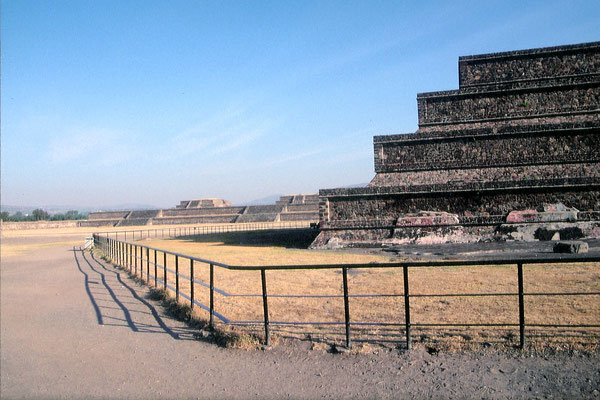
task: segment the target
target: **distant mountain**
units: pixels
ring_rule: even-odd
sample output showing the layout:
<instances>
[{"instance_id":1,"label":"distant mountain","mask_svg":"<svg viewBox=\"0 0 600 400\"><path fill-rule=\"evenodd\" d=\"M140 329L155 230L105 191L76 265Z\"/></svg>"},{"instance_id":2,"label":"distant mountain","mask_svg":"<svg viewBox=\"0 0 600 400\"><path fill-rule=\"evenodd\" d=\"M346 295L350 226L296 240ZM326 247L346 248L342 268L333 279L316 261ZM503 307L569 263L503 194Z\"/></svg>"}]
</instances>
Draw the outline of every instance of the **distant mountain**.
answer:
<instances>
[{"instance_id":1,"label":"distant mountain","mask_svg":"<svg viewBox=\"0 0 600 400\"><path fill-rule=\"evenodd\" d=\"M273 195L258 199L249 202L242 205L270 205L275 204L275 202L279 200L281 196L284 196L281 194L275 194L277 195Z\"/></svg>"},{"instance_id":2,"label":"distant mountain","mask_svg":"<svg viewBox=\"0 0 600 400\"><path fill-rule=\"evenodd\" d=\"M281 196L284 196L284 194L275 194L273 195L254 200L244 204L239 204L240 206L245 205L270 205L274 204L279 200ZM349 188L353 188L364 187L368 186L368 183L362 183L358 184L346 185L340 187ZM314 192L314 193L318 193L318 190Z\"/></svg>"},{"instance_id":3,"label":"distant mountain","mask_svg":"<svg viewBox=\"0 0 600 400\"><path fill-rule=\"evenodd\" d=\"M154 205L142 204L137 204L125 203L123 204L119 204L102 207L96 207L92 208L92 211L111 211L132 210L156 210L164 208L162 207L158 207Z\"/></svg>"}]
</instances>

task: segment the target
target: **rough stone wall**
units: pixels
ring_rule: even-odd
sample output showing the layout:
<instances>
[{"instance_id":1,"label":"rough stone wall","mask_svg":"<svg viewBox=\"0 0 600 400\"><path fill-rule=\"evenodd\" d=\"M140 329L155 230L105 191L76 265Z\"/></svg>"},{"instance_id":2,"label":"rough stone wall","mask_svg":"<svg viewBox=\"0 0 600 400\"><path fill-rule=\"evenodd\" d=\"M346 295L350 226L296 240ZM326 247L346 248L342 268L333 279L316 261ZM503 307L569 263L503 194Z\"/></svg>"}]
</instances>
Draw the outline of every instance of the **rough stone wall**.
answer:
<instances>
[{"instance_id":1,"label":"rough stone wall","mask_svg":"<svg viewBox=\"0 0 600 400\"><path fill-rule=\"evenodd\" d=\"M485 192L428 193L419 196L399 195L329 197L328 203L329 220L323 226L348 227L359 227L371 220L392 220L403 214L416 213L422 210L454 213L461 216L498 215L503 216L514 210L534 209L544 203L562 203L566 206L575 208L582 211L600 210L600 186L594 188L579 187L575 189L561 188L548 188L544 190Z\"/></svg>"},{"instance_id":2,"label":"rough stone wall","mask_svg":"<svg viewBox=\"0 0 600 400\"><path fill-rule=\"evenodd\" d=\"M410 141L377 144L375 151L383 154L376 162L376 172L385 172L410 170L485 167L489 166L535 164L600 161L600 129L580 133L576 131L532 133L510 136L501 135L497 136L488 135L478 137L444 138L420 142Z\"/></svg>"},{"instance_id":3,"label":"rough stone wall","mask_svg":"<svg viewBox=\"0 0 600 400\"><path fill-rule=\"evenodd\" d=\"M368 185L372 187L387 186L406 187L418 185L459 185L463 183L469 183L483 181L512 181L516 182L525 180L540 179L574 178L583 177L593 177L600 178L600 163L577 163L575 164L543 165L509 166L505 167L447 169L401 172L378 173Z\"/></svg>"},{"instance_id":4,"label":"rough stone wall","mask_svg":"<svg viewBox=\"0 0 600 400\"><path fill-rule=\"evenodd\" d=\"M569 87L558 88L554 87L532 90L519 90L464 94L459 91L437 92L418 95L419 121L420 126L443 123L453 123L467 121L483 121L497 119L532 117L543 115L554 115L570 113L594 111L600 109L600 99L597 82Z\"/></svg>"},{"instance_id":5,"label":"rough stone wall","mask_svg":"<svg viewBox=\"0 0 600 400\"><path fill-rule=\"evenodd\" d=\"M600 42L577 45L572 45L522 51L518 51L459 57L459 84L461 88L468 86L501 82L541 80L563 76L584 75L600 70L600 59L597 54L596 48L600 47Z\"/></svg>"}]
</instances>

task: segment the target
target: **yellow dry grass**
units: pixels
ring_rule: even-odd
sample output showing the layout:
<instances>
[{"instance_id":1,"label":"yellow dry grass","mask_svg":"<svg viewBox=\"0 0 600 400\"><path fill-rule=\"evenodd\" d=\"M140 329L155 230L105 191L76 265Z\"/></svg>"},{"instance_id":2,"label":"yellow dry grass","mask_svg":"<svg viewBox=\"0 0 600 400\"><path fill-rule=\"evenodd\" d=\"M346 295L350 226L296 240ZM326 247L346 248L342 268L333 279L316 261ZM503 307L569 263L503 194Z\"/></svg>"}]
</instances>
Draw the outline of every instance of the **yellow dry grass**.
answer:
<instances>
[{"instance_id":1,"label":"yellow dry grass","mask_svg":"<svg viewBox=\"0 0 600 400\"><path fill-rule=\"evenodd\" d=\"M175 225L159 225L137 226L109 227L81 227L59 228L43 228L21 229L1 229L2 237L11 238L34 236L48 236L77 235L82 237L91 236L94 232L103 233L110 232L112 237L113 232L122 232L129 231L144 232L144 238L147 231L175 229L183 229L197 227L206 227L229 226L233 224L179 224ZM119 239L123 239L123 235L119 235Z\"/></svg>"},{"instance_id":2,"label":"yellow dry grass","mask_svg":"<svg viewBox=\"0 0 600 400\"><path fill-rule=\"evenodd\" d=\"M339 324L320 326L274 326L273 330L281 335L300 337L310 335L312 339L330 341L343 339L344 304L341 269L321 270L267 271L270 319L274 322L326 322ZM393 268L359 269L351 269L348 277L350 295L381 295L377 297L350 297L351 323L368 322L373 326L352 325L354 339L383 343L404 341L404 307L402 270ZM228 264L252 266L322 264L383 263L391 261L390 256L354 254L290 249L281 247L228 245L222 242L197 242L186 240L146 240L140 244ZM412 297L410 301L412 323L417 324L518 324L518 296L490 296L486 297ZM515 265L432 268L410 268L409 278L411 294L517 293L517 269ZM215 310L232 321L263 321L260 271L234 271L215 267L215 286L230 295L215 294ZM572 264L524 265L525 293L556 292L600 292L600 269L593 262ZM600 324L600 295L583 296L525 296L526 324ZM436 343L447 348L463 348L475 343L499 343L509 347L518 343L518 327L490 328L423 327L414 329L416 340ZM599 330L594 328L551 330L550 337L543 328L527 328L533 342L597 346ZM195 279L209 284L209 265L195 262ZM204 305L209 305L209 289L197 283L194 287L196 299ZM179 258L179 273L190 276L190 260ZM190 282L180 277L180 291L190 295ZM167 255L167 266L175 270L175 256ZM175 286L175 275L168 272L167 279L171 286ZM209 313L196 307L195 314L207 318ZM277 295L307 296L316 295L333 297L277 297ZM163 265L163 255L159 252L157 262ZM382 323L393 323L399 326L381 326ZM163 273L159 268L158 277L162 279ZM143 263L144 275L148 266Z\"/></svg>"}]
</instances>

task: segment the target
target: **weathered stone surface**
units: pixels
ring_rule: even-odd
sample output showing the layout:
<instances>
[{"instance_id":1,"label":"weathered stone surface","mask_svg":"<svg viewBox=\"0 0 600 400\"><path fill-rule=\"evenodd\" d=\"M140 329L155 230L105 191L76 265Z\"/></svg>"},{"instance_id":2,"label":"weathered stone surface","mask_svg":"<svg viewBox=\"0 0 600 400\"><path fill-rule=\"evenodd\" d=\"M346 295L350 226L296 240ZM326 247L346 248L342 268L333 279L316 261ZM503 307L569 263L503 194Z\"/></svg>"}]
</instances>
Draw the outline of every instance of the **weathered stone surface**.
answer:
<instances>
[{"instance_id":1,"label":"weathered stone surface","mask_svg":"<svg viewBox=\"0 0 600 400\"><path fill-rule=\"evenodd\" d=\"M589 248L588 244L582 241L564 241L556 243L553 247L553 251L556 253L565 253L576 254L587 253Z\"/></svg>"},{"instance_id":2,"label":"weathered stone surface","mask_svg":"<svg viewBox=\"0 0 600 400\"><path fill-rule=\"evenodd\" d=\"M459 57L459 84L461 88L509 82L521 82L530 86L538 86L544 84L548 79L560 76L580 77L580 79L588 75L590 71L596 71L600 69L600 61L594 48L598 44L586 43L537 49L516 51ZM538 56L543 54L543 59Z\"/></svg>"},{"instance_id":3,"label":"weathered stone surface","mask_svg":"<svg viewBox=\"0 0 600 400\"><path fill-rule=\"evenodd\" d=\"M523 89L513 90L502 93L480 93L466 94L459 91L451 91L421 94L417 97L419 108L419 125L442 124L477 121L487 121L499 118L534 118L540 114L553 115L568 112L588 112L598 109L598 98L592 89L595 83L578 84L576 87L568 86L539 89Z\"/></svg>"},{"instance_id":4,"label":"weathered stone surface","mask_svg":"<svg viewBox=\"0 0 600 400\"><path fill-rule=\"evenodd\" d=\"M398 172L416 170L451 169L479 167L486 168L505 166L516 167L524 165L547 164L551 159L553 163L598 163L600 156L600 142L598 138L599 131L593 127L578 130L566 129L561 133L559 130L538 132L516 132L509 134L503 134L467 137L443 137L426 140L411 140L410 136L420 136L420 133L410 134L400 140L374 144L376 156L379 152L382 156L375 160L375 172ZM532 177L547 178L552 169L541 169Z\"/></svg>"},{"instance_id":5,"label":"weathered stone surface","mask_svg":"<svg viewBox=\"0 0 600 400\"><path fill-rule=\"evenodd\" d=\"M493 191L494 190L453 190L449 188L445 191L439 190L412 194L408 192L395 192L391 190L387 193L378 194L374 191L363 190L358 192L354 190L346 196L322 191L322 195L328 196L328 225L337 224L337 221L367 221L374 219L396 218L400 215L417 213L421 210L428 210L455 213L460 216L502 216L502 223L505 215L516 209L534 209L540 204L546 201L559 202L580 210L600 210L600 183L595 187L588 186L564 187L547 187L543 190L537 191L531 189L521 190L517 188ZM345 226L356 227L361 226L349 223Z\"/></svg>"},{"instance_id":6,"label":"weathered stone surface","mask_svg":"<svg viewBox=\"0 0 600 400\"><path fill-rule=\"evenodd\" d=\"M437 227L433 228L421 227L399 227L394 231L393 240L386 241L386 243L399 244L420 244L425 245L447 243L470 243L479 241L479 237L467 233L463 227L460 226L456 227Z\"/></svg>"},{"instance_id":7,"label":"weathered stone surface","mask_svg":"<svg viewBox=\"0 0 600 400\"><path fill-rule=\"evenodd\" d=\"M578 177L595 177L600 178L600 169L597 162L587 162L583 163L558 165L518 165L499 167L476 167L474 163L469 168L459 169L446 168L442 169L414 170L398 172L379 172L368 185L374 187L388 186L393 187L405 187L421 185L448 185L457 186L474 182L497 182L524 181L533 177L541 179L555 179L567 177L573 178ZM461 165L460 161L452 163L454 167Z\"/></svg>"},{"instance_id":8,"label":"weathered stone surface","mask_svg":"<svg viewBox=\"0 0 600 400\"><path fill-rule=\"evenodd\" d=\"M507 224L499 225L496 231L496 237L498 240L541 241L558 240L569 240L578 239L586 237L599 237L598 227L600 226L600 222L580 222L576 223L537 223Z\"/></svg>"},{"instance_id":9,"label":"weathered stone surface","mask_svg":"<svg viewBox=\"0 0 600 400\"><path fill-rule=\"evenodd\" d=\"M402 216L397 220L396 225L399 226L422 226L445 225L451 225L458 224L459 220L457 215L444 212L428 212L422 211L415 215L410 215Z\"/></svg>"},{"instance_id":10,"label":"weathered stone surface","mask_svg":"<svg viewBox=\"0 0 600 400\"><path fill-rule=\"evenodd\" d=\"M318 239L322 241L337 237L345 243L373 241L379 238L381 242L398 241L419 242L489 240L552 240L600 236L600 42L462 57L460 61L460 89L417 94L419 129L413 134L378 136L373 139L376 176L366 188L320 190L320 227L337 230L322 232ZM387 237L385 230L369 234L367 228L378 228L370 221L395 219L395 227ZM415 216L421 210L452 214L457 217Z\"/></svg>"},{"instance_id":11,"label":"weathered stone surface","mask_svg":"<svg viewBox=\"0 0 600 400\"><path fill-rule=\"evenodd\" d=\"M551 204L545 203L536 210L511 211L505 221L509 223L538 222L573 222L577 220L578 210L574 208L570 208L561 203Z\"/></svg>"}]
</instances>

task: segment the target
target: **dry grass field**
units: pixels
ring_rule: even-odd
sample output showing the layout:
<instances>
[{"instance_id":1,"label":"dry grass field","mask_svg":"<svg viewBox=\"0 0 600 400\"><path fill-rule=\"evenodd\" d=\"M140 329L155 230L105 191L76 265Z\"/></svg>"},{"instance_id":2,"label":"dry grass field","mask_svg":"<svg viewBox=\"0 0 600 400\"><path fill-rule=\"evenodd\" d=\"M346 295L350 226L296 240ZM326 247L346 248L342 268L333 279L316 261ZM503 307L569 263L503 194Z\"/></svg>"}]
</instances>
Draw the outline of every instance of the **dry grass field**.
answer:
<instances>
[{"instance_id":1,"label":"dry grass field","mask_svg":"<svg viewBox=\"0 0 600 400\"><path fill-rule=\"evenodd\" d=\"M294 323L324 322L328 325L272 325L273 333L285 336L309 338L315 341L342 341L344 333L344 310L341 269L322 270L267 271L270 321ZM313 251L294 248L285 243L256 244L237 234L161 240L143 240L140 244L232 265L258 266L279 265L383 263L402 260L388 256L351 254L339 251ZM349 271L350 310L353 340L395 344L404 340L403 274L401 269L388 268L356 269ZM411 297L411 319L414 324L518 324L518 296L492 296L488 297ZM517 293L517 270L515 264L506 266L432 267L410 269L409 280L412 294ZM260 271L235 271L215 267L215 287L226 293L215 293L215 311L232 321L263 321ZM596 263L578 264L524 265L524 289L526 293L555 292L600 292L600 271ZM600 295L584 296L525 296L525 316L527 324L600 324ZM484 345L515 346L518 342L518 327L422 327L414 329L413 339L449 349ZM600 330L595 328L531 328L527 329L528 345L597 347ZM195 262L195 280L209 284L209 265ZM197 283L194 288L196 299L204 305L209 305L209 289ZM179 273L189 276L189 260L179 259ZM190 295L190 281L180 278L180 292ZM195 306L195 317L206 319L209 313ZM174 269L175 259L170 254L167 258L168 268ZM170 272L167 277L170 286L175 286L175 276ZM253 330L260 335L262 327L258 324ZM162 265L163 259L159 252L158 263ZM160 269L157 277L163 278Z\"/></svg>"},{"instance_id":2,"label":"dry grass field","mask_svg":"<svg viewBox=\"0 0 600 400\"><path fill-rule=\"evenodd\" d=\"M282 336L309 337L318 342L342 341L344 332L344 309L341 269L323 270L267 271L270 319L274 322L324 322L330 325L272 325L273 332ZM365 255L336 251L311 251L298 248L306 245L310 240L302 236L299 247L278 238L232 233L191 238L142 240L140 244L234 265L280 265L382 263L402 260L388 255ZM351 269L349 275L350 311L353 340L395 344L404 340L404 307L402 270L389 268ZM409 280L412 294L485 293L517 293L516 265L496 266L425 268L410 269ZM496 296L492 297L411 297L411 315L413 323L485 323L518 324L518 302L516 296ZM260 271L233 271L215 267L215 286L226 294L215 293L216 311L231 321L263 321ZM565 265L524 265L524 288L526 293L551 292L600 292L600 271L596 263ZM600 324L600 295L555 297L543 296L525 296L526 324ZM2 231L1 257L5 259L61 245L80 246L95 228L45 229ZM414 339L439 346L462 348L474 344L515 345L518 341L518 327L499 328L422 327L414 329ZM598 346L600 330L588 328L566 329L544 329L529 327L527 331L528 343ZM209 305L209 291L205 286L195 284L195 298L204 305ZM202 282L209 283L209 270L207 265L196 263L195 278ZM180 259L180 273L189 276L189 261ZM180 279L181 292L189 295L190 285L188 280ZM208 313L196 306L195 316L206 320ZM174 256L167 256L168 267L174 270ZM169 272L168 281L172 287L175 283L175 276ZM254 327L256 333L263 333L259 325ZM130 226L116 231L133 230ZM162 265L162 253L157 262ZM374 325L359 325L355 323L370 323Z\"/></svg>"}]
</instances>

